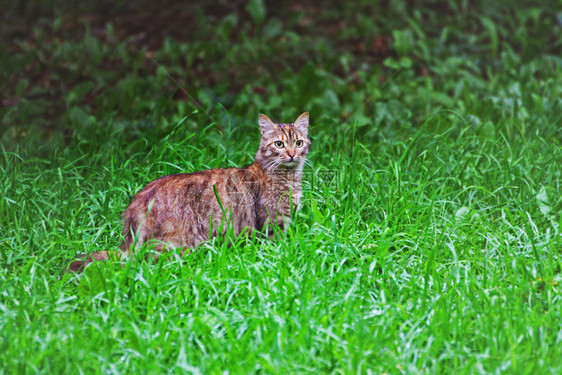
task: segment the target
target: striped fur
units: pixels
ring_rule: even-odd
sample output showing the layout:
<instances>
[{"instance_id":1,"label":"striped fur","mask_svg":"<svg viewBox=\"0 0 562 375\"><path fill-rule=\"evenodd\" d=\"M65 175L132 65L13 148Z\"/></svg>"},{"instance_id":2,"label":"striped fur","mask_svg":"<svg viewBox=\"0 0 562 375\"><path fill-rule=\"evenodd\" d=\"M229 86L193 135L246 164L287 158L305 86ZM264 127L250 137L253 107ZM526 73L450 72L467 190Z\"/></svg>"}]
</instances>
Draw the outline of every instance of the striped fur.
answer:
<instances>
[{"instance_id":1,"label":"striped fur","mask_svg":"<svg viewBox=\"0 0 562 375\"><path fill-rule=\"evenodd\" d=\"M300 207L302 170L310 144L308 136L308 113L304 113L292 124L275 124L263 114L259 117L261 139L254 164L244 168L214 169L185 174L177 174L162 177L151 182L136 195L123 213L124 227L123 231L124 239L120 247L123 256L133 252L149 242L158 251L165 251L172 248L182 248L181 253L194 248L211 237L223 236L229 225L236 234L267 229L268 234L272 234L274 226L283 230L290 221L291 215ZM102 251L91 254L71 263L69 267L70 271L81 271L94 260L108 260L108 254Z\"/></svg>"}]
</instances>

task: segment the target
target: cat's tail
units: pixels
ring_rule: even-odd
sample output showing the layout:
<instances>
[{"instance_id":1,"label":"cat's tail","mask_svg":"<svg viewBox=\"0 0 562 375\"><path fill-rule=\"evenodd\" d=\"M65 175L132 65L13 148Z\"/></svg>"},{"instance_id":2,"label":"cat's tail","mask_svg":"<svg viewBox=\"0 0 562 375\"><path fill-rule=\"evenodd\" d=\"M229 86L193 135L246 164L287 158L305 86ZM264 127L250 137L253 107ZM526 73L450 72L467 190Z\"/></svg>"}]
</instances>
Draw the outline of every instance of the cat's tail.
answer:
<instances>
[{"instance_id":1,"label":"cat's tail","mask_svg":"<svg viewBox=\"0 0 562 375\"><path fill-rule=\"evenodd\" d=\"M89 254L81 254L77 256L75 260L70 263L67 268L67 272L82 273L87 266L95 261L105 261L112 259L123 260L129 252L129 249L134 240L133 234L136 230L138 225L135 221L131 219L130 215L125 216L125 223L123 231L124 239L122 243L119 247L120 251L111 252L111 256L107 251L94 252Z\"/></svg>"},{"instance_id":2,"label":"cat's tail","mask_svg":"<svg viewBox=\"0 0 562 375\"><path fill-rule=\"evenodd\" d=\"M86 266L95 261L104 261L110 259L109 255L107 251L101 251L88 254L81 254L77 256L75 260L68 265L67 270L68 272L81 273L83 272Z\"/></svg>"}]
</instances>

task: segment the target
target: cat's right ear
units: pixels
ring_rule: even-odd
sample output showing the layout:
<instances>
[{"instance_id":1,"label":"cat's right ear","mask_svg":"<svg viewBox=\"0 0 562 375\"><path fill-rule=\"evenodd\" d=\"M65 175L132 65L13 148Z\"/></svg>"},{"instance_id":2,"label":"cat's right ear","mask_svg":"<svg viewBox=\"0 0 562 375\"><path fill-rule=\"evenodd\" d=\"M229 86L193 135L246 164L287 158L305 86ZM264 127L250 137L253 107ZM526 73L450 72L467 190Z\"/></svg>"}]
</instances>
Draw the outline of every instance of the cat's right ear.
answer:
<instances>
[{"instance_id":1,"label":"cat's right ear","mask_svg":"<svg viewBox=\"0 0 562 375\"><path fill-rule=\"evenodd\" d=\"M300 115L294 123L294 125L300 132L306 136L307 136L308 131L309 119L309 114L308 112L304 112L304 113Z\"/></svg>"},{"instance_id":2,"label":"cat's right ear","mask_svg":"<svg viewBox=\"0 0 562 375\"><path fill-rule=\"evenodd\" d=\"M264 135L273 131L275 131L275 125L266 115L262 114L260 114L259 119L259 123L261 130L261 134Z\"/></svg>"}]
</instances>

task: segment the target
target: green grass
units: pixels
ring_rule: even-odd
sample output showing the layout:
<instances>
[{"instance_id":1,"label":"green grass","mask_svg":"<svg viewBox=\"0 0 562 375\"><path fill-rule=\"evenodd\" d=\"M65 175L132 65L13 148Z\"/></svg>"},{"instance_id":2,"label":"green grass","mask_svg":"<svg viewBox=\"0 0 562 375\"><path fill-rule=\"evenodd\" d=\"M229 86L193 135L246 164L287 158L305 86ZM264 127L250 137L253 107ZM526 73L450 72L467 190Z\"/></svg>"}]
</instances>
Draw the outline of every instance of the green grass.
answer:
<instances>
[{"instance_id":1,"label":"green grass","mask_svg":"<svg viewBox=\"0 0 562 375\"><path fill-rule=\"evenodd\" d=\"M102 24L105 37L93 25L68 39L74 14L63 7L36 24L33 38L2 42L2 49L16 48L14 54L1 54L0 71L9 82L2 94L9 104L1 109L0 209L0 373L73 373L333 374L490 373L537 374L562 373L562 269L561 265L562 65L556 2L517 5L443 2L444 14L429 0L412 9L398 0L371 17L372 6L315 8L278 14L267 2L265 19L256 0L244 10L213 16L204 8L193 15L204 20L187 40L165 39L151 50L161 67L155 66L118 27ZM65 265L78 253L116 249L122 240L120 215L133 195L152 179L167 174L251 163L258 144L257 116L260 111L285 122L310 109L312 146L304 187L304 205L292 227L272 241L259 242L241 238L211 242L186 257L157 262L104 263L90 267L82 277L63 273ZM355 48L372 45L377 34L387 42L386 52ZM195 106L168 76L173 76L199 102ZM36 81L43 69L61 85ZM325 26L343 20L347 26L336 32ZM24 66L35 59L43 62L25 71Z\"/></svg>"}]
</instances>

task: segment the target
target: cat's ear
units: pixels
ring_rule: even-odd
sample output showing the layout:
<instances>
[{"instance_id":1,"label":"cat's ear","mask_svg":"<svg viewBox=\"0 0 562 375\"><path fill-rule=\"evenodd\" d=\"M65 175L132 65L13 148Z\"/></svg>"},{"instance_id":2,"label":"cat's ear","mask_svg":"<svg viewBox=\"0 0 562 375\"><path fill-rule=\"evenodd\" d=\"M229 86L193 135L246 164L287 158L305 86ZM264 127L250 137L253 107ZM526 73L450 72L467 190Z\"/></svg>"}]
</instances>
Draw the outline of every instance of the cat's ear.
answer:
<instances>
[{"instance_id":1,"label":"cat's ear","mask_svg":"<svg viewBox=\"0 0 562 375\"><path fill-rule=\"evenodd\" d=\"M304 134L304 136L307 136L309 121L309 114L308 112L304 112L304 113L300 115L294 123L294 125L300 132Z\"/></svg>"},{"instance_id":2,"label":"cat's ear","mask_svg":"<svg viewBox=\"0 0 562 375\"><path fill-rule=\"evenodd\" d=\"M259 123L261 130L261 134L264 135L273 131L276 129L276 125L265 115L264 114L260 114L259 119Z\"/></svg>"}]
</instances>

